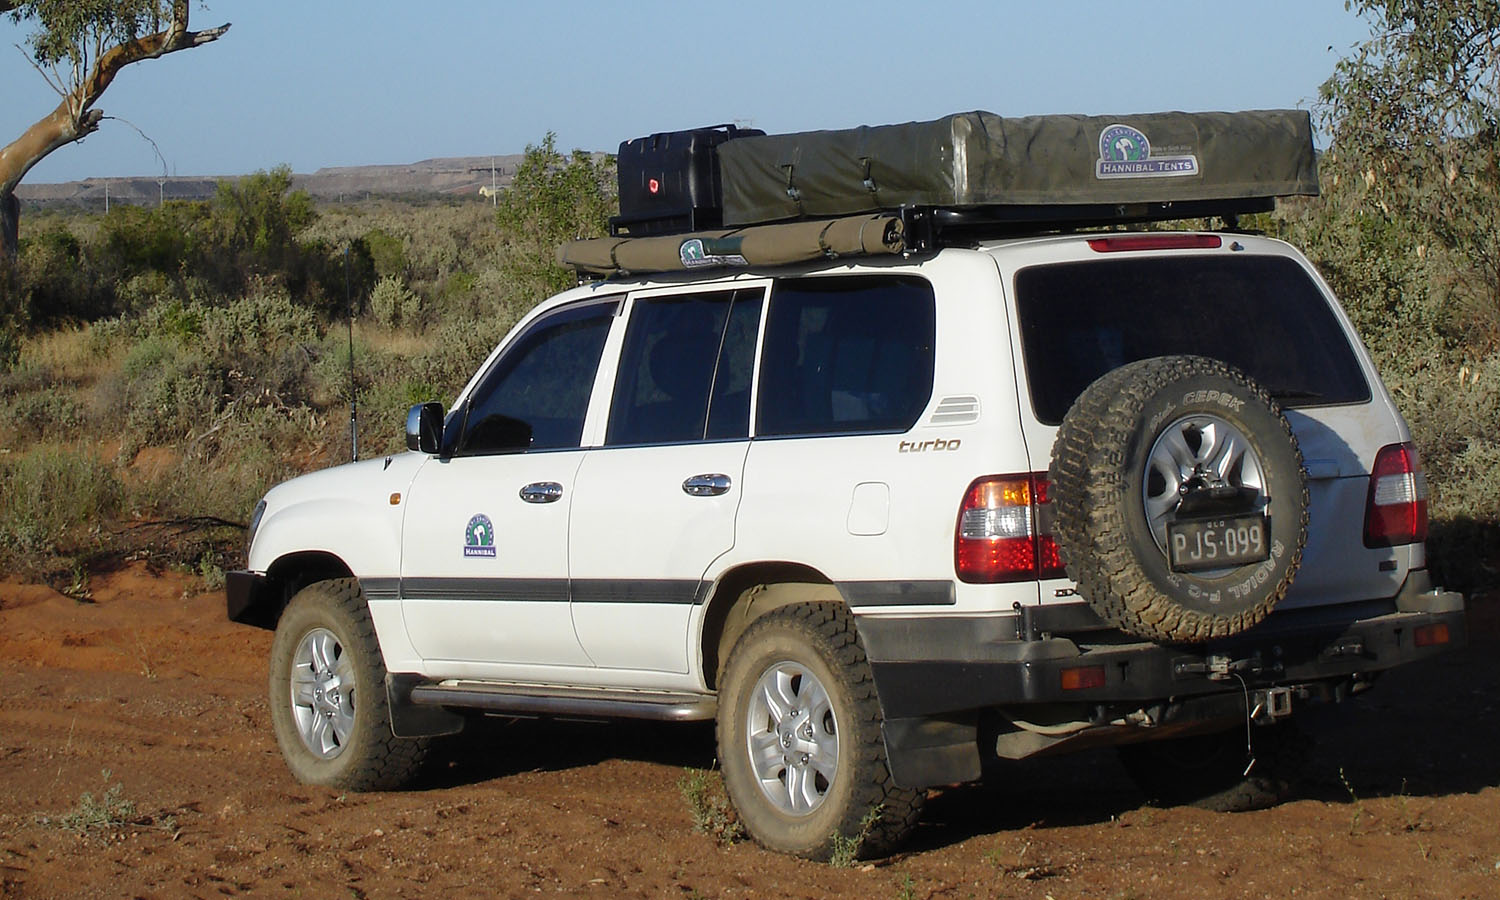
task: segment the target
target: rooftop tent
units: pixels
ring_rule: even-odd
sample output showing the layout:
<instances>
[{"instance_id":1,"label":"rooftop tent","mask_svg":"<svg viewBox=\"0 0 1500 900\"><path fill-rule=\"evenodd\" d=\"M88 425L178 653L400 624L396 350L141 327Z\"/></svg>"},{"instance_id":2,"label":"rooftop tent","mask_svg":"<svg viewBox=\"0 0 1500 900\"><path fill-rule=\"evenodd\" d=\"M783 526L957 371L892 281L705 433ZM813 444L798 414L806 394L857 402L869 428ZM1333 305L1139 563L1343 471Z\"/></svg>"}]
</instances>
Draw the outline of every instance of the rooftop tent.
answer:
<instances>
[{"instance_id":1,"label":"rooftop tent","mask_svg":"<svg viewBox=\"0 0 1500 900\"><path fill-rule=\"evenodd\" d=\"M718 148L726 226L920 206L958 208L993 206L1053 206L1210 201L1318 194L1309 113L1283 110L1228 113L1161 113L1126 116L1057 115L1005 118L986 112L960 113L929 122L751 137L726 142Z\"/></svg>"},{"instance_id":2,"label":"rooftop tent","mask_svg":"<svg viewBox=\"0 0 1500 900\"><path fill-rule=\"evenodd\" d=\"M569 243L558 249L559 261L589 273L680 271L705 267L778 265L828 258L923 251L947 241L989 235L1158 220L1232 215L1272 209L1276 197L1319 193L1309 114L1304 110L1162 114L1121 116L1060 115L1007 118L984 112L961 113L926 122L778 135L728 136L704 151L718 171L721 196L710 198L725 227L683 234L667 229Z\"/></svg>"}]
</instances>

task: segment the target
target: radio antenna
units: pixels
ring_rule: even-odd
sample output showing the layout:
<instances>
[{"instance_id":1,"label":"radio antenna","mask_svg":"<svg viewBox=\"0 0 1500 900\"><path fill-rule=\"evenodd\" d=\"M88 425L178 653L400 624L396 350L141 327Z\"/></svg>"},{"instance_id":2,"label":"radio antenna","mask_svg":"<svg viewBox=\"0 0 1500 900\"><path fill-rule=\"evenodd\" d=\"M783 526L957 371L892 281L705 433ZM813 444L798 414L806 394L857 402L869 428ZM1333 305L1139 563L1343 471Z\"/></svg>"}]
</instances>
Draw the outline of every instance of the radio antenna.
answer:
<instances>
[{"instance_id":1,"label":"radio antenna","mask_svg":"<svg viewBox=\"0 0 1500 900\"><path fill-rule=\"evenodd\" d=\"M350 270L350 245L346 244L344 255L344 264L347 322L349 381L351 394L350 427L351 449L351 462L358 461L357 410L357 381L355 376L354 357L353 326L354 311L352 297Z\"/></svg>"}]
</instances>

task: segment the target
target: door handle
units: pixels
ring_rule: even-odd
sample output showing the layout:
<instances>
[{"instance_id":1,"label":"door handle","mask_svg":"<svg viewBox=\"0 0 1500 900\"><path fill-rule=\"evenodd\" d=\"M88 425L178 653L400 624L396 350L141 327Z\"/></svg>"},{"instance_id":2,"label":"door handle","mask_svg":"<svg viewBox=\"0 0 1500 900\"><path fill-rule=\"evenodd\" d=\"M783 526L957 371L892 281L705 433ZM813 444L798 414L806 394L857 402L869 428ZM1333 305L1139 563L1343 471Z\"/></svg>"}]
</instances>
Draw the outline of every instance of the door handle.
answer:
<instances>
[{"instance_id":1,"label":"door handle","mask_svg":"<svg viewBox=\"0 0 1500 900\"><path fill-rule=\"evenodd\" d=\"M682 484L683 491L692 496L717 496L728 492L732 483L730 477L724 474L702 474L688 477Z\"/></svg>"},{"instance_id":2,"label":"door handle","mask_svg":"<svg viewBox=\"0 0 1500 900\"><path fill-rule=\"evenodd\" d=\"M563 486L556 482L537 482L526 485L520 489L520 496L523 501L534 504L549 503L559 500L563 495Z\"/></svg>"}]
</instances>

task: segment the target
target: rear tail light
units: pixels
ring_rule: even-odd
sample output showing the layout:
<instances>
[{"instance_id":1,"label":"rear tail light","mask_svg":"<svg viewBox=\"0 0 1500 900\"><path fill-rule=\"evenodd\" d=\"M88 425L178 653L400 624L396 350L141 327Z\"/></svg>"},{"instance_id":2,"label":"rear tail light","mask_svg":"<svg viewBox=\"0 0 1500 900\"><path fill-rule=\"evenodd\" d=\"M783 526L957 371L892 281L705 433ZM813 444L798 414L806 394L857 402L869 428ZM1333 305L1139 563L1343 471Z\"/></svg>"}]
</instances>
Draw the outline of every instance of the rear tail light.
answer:
<instances>
[{"instance_id":1,"label":"rear tail light","mask_svg":"<svg viewBox=\"0 0 1500 900\"><path fill-rule=\"evenodd\" d=\"M967 583L995 583L1061 577L1064 571L1052 533L1051 525L1053 512L1048 497L1049 484L1043 472L1004 476L990 476L976 480L966 491L959 514L955 537L955 568L960 579Z\"/></svg>"},{"instance_id":2,"label":"rear tail light","mask_svg":"<svg viewBox=\"0 0 1500 900\"><path fill-rule=\"evenodd\" d=\"M1365 546L1373 548L1418 543L1426 540L1428 528L1428 492L1416 447L1410 442L1383 447L1377 455L1370 477L1364 538Z\"/></svg>"}]
</instances>

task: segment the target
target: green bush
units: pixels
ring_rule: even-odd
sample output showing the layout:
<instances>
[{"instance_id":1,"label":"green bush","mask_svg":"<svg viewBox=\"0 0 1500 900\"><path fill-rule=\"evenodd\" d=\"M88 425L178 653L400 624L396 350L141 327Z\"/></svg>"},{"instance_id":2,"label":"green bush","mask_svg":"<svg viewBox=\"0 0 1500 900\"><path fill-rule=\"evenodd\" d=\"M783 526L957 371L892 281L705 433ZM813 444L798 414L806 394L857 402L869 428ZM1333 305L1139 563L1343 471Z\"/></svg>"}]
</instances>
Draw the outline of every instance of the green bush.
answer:
<instances>
[{"instance_id":1,"label":"green bush","mask_svg":"<svg viewBox=\"0 0 1500 900\"><path fill-rule=\"evenodd\" d=\"M50 553L78 538L81 532L96 528L120 512L124 493L122 483L115 471L86 450L61 446L42 445L20 454L0 456L0 549L0 553L12 563L18 558Z\"/></svg>"},{"instance_id":2,"label":"green bush","mask_svg":"<svg viewBox=\"0 0 1500 900\"><path fill-rule=\"evenodd\" d=\"M402 278L406 275L407 263L404 245L401 239L391 235L381 228L374 228L364 234L364 241L372 262L376 276L381 279L392 278Z\"/></svg>"},{"instance_id":3,"label":"green bush","mask_svg":"<svg viewBox=\"0 0 1500 900\"><path fill-rule=\"evenodd\" d=\"M33 440L50 438L55 439L71 435L84 423L86 416L83 406L72 396L57 388L21 394L12 400L9 405L8 424L24 438Z\"/></svg>"},{"instance_id":4,"label":"green bush","mask_svg":"<svg viewBox=\"0 0 1500 900\"><path fill-rule=\"evenodd\" d=\"M423 309L422 299L412 291L397 276L382 276L370 294L370 313L378 323L389 328L400 326L415 328L421 323Z\"/></svg>"},{"instance_id":5,"label":"green bush","mask_svg":"<svg viewBox=\"0 0 1500 900\"><path fill-rule=\"evenodd\" d=\"M286 288L272 282L256 282L247 296L232 301L222 307L206 309L202 314L202 333L207 351L230 356L259 355L293 345L315 341L319 335L319 325L315 314L304 307L294 304Z\"/></svg>"}]
</instances>

